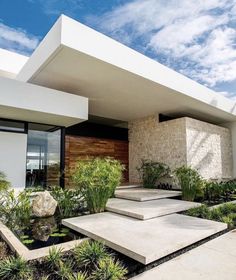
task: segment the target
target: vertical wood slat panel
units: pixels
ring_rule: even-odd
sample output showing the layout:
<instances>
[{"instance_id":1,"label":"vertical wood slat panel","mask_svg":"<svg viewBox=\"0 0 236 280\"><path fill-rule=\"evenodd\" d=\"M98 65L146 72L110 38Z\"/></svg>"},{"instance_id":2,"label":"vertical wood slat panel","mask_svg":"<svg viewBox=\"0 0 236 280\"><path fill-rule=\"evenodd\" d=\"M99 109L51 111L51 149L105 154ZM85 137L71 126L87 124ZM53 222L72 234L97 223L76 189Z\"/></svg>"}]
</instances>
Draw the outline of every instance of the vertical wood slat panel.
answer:
<instances>
[{"instance_id":1,"label":"vertical wood slat panel","mask_svg":"<svg viewBox=\"0 0 236 280\"><path fill-rule=\"evenodd\" d=\"M117 140L109 139L105 139L92 137L88 137L74 136L66 135L65 144L65 166L67 171L65 177L66 181L66 185L70 184L69 175L68 177L68 172L75 167L77 161L84 158L89 157L111 157L118 160L125 165L125 170L123 173L123 182L129 182L129 175L128 168L129 164L128 155L128 141Z\"/></svg>"}]
</instances>

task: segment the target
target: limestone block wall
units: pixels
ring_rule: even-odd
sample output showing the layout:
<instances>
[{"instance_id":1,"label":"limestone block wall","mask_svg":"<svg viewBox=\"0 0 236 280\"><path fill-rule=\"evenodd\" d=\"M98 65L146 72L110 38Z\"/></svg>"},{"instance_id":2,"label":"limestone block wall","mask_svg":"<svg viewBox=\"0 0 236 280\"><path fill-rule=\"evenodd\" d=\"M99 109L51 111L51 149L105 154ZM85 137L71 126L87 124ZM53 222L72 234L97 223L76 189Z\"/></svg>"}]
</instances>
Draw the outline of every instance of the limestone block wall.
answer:
<instances>
[{"instance_id":1,"label":"limestone block wall","mask_svg":"<svg viewBox=\"0 0 236 280\"><path fill-rule=\"evenodd\" d=\"M153 116L145 119L135 121L129 123L129 178L130 182L140 182L140 178L137 169L140 165L142 159L148 159L163 162L169 165L172 170L182 165L188 164L197 169L204 178L230 178L232 175L232 143L229 129L214 125L204 122L189 118L181 118L165 122L159 123L157 117Z\"/></svg>"},{"instance_id":2,"label":"limestone block wall","mask_svg":"<svg viewBox=\"0 0 236 280\"><path fill-rule=\"evenodd\" d=\"M186 146L186 127L184 118L173 120L166 122L158 123L158 118L154 116L144 119L135 121L129 124L129 178L130 182L140 182L140 178L136 168L140 165L142 159L149 159L157 161L164 162L174 169L179 166L187 163Z\"/></svg>"},{"instance_id":3,"label":"limestone block wall","mask_svg":"<svg viewBox=\"0 0 236 280\"><path fill-rule=\"evenodd\" d=\"M230 130L226 128L189 118L185 118L186 122L187 153L187 164L197 169L204 178L231 178L232 174L233 165L232 158L232 143Z\"/></svg>"}]
</instances>

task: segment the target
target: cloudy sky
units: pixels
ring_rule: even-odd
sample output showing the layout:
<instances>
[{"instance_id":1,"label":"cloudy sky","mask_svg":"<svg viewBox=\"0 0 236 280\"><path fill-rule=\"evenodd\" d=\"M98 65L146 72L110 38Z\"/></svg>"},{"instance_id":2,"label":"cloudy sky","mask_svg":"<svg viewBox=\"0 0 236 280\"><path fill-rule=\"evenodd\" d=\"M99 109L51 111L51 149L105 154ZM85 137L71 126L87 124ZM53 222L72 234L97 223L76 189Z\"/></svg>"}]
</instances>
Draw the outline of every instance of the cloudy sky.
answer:
<instances>
[{"instance_id":1,"label":"cloudy sky","mask_svg":"<svg viewBox=\"0 0 236 280\"><path fill-rule=\"evenodd\" d=\"M0 0L0 47L18 52L23 54L30 55L46 34L61 13L65 14L123 43L173 69L231 98L236 100L236 0L127 0Z\"/></svg>"}]
</instances>

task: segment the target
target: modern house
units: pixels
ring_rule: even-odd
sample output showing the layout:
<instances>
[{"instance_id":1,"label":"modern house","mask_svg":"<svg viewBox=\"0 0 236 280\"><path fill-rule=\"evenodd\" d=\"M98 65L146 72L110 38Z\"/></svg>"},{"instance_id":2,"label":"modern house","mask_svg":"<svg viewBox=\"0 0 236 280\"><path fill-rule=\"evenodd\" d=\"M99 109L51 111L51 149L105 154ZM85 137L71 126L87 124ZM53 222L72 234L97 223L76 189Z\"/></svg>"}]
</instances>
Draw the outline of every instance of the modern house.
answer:
<instances>
[{"instance_id":1,"label":"modern house","mask_svg":"<svg viewBox=\"0 0 236 280\"><path fill-rule=\"evenodd\" d=\"M236 176L236 103L145 56L87 27L72 19L62 15L30 57L26 57L6 50L0 50L0 170L5 172L14 187L19 188L50 184L63 186L68 180L66 171L73 167L78 158L89 156L112 156L122 161L127 167L123 181L138 182L139 177L136 169L144 158L165 162L173 168L186 164L198 169L205 178L231 178Z\"/></svg>"}]
</instances>

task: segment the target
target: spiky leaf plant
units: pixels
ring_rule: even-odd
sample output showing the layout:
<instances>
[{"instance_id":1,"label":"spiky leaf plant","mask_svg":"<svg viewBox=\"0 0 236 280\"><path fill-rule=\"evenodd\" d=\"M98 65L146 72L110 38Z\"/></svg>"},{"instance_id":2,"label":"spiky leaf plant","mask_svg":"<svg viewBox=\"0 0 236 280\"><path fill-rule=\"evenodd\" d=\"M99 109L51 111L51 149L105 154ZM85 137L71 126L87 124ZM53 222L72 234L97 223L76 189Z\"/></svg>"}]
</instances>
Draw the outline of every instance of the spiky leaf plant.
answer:
<instances>
[{"instance_id":1,"label":"spiky leaf plant","mask_svg":"<svg viewBox=\"0 0 236 280\"><path fill-rule=\"evenodd\" d=\"M90 279L93 280L122 280L126 279L125 275L127 274L127 271L119 261L115 261L112 257L107 257L99 260L97 268L92 273Z\"/></svg>"},{"instance_id":2,"label":"spiky leaf plant","mask_svg":"<svg viewBox=\"0 0 236 280\"><path fill-rule=\"evenodd\" d=\"M89 267L93 268L94 267L98 264L99 260L103 258L108 256L108 253L103 243L96 241L85 241L79 245L75 247L74 251L74 255L77 262L79 266Z\"/></svg>"},{"instance_id":3,"label":"spiky leaf plant","mask_svg":"<svg viewBox=\"0 0 236 280\"><path fill-rule=\"evenodd\" d=\"M32 270L27 262L23 258L19 257L8 257L10 258L5 259L0 262L0 279L15 280L27 280L32 279Z\"/></svg>"}]
</instances>

